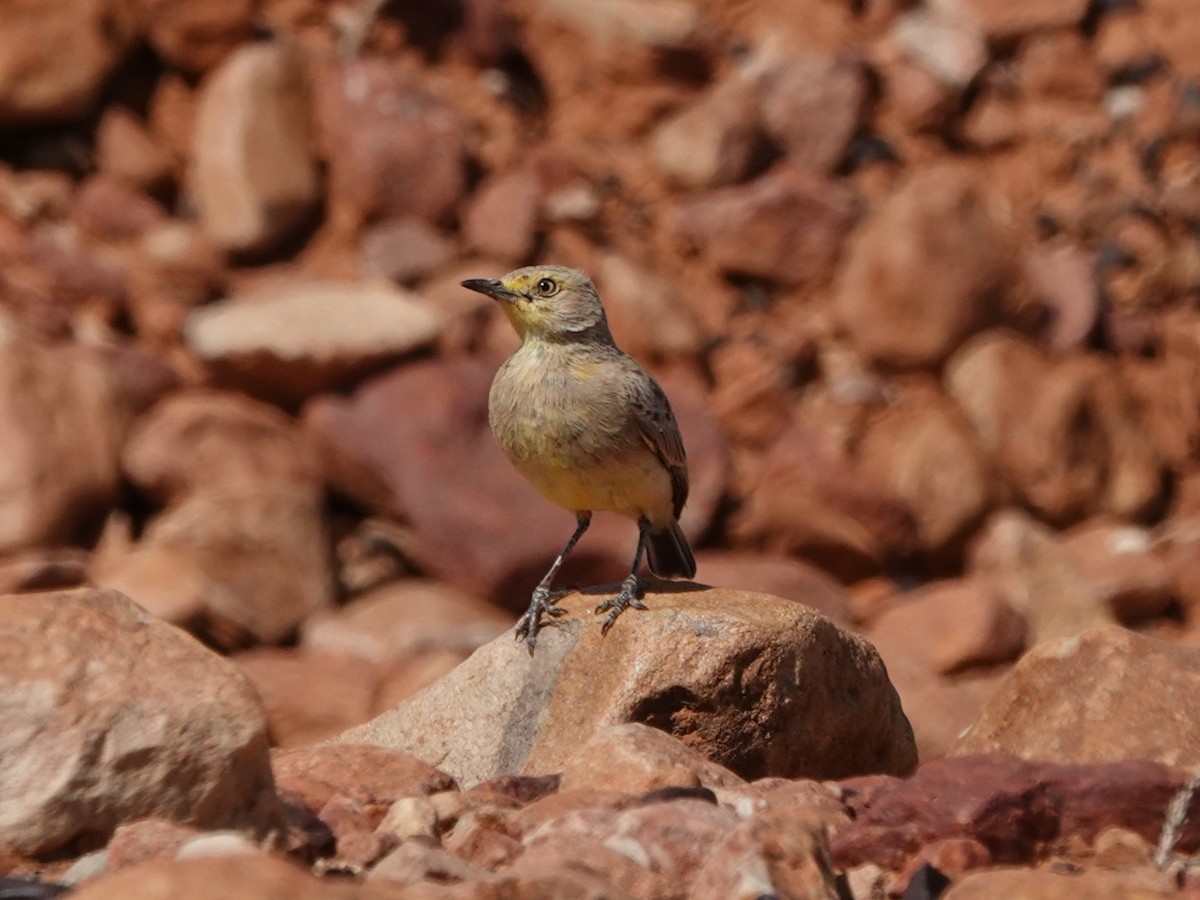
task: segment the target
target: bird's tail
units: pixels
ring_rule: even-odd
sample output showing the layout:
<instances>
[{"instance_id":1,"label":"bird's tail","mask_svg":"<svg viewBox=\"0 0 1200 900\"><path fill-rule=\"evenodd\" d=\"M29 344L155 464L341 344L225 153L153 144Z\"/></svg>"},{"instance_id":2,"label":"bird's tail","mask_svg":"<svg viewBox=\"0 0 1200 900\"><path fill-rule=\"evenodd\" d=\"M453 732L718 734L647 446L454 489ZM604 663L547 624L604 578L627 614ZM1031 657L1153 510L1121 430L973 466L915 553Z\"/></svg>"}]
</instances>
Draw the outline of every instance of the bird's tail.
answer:
<instances>
[{"instance_id":1,"label":"bird's tail","mask_svg":"<svg viewBox=\"0 0 1200 900\"><path fill-rule=\"evenodd\" d=\"M657 576L664 578L693 578L696 573L696 563L687 539L677 521L666 528L651 530L648 535L647 549L649 569Z\"/></svg>"}]
</instances>

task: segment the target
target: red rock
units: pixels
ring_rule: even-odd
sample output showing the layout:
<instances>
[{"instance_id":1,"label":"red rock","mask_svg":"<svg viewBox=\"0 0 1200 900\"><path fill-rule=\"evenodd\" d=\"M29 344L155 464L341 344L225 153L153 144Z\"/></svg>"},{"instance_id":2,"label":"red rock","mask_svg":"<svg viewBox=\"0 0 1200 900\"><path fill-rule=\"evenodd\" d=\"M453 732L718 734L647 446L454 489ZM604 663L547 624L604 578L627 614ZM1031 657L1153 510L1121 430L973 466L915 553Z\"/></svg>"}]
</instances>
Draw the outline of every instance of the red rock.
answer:
<instances>
[{"instance_id":1,"label":"red rock","mask_svg":"<svg viewBox=\"0 0 1200 900\"><path fill-rule=\"evenodd\" d=\"M868 90L865 73L859 63L847 59L815 56L798 56L768 69L759 80L761 114L765 131L795 165L823 173L833 172L841 162L860 125Z\"/></svg>"},{"instance_id":2,"label":"red rock","mask_svg":"<svg viewBox=\"0 0 1200 900\"><path fill-rule=\"evenodd\" d=\"M155 200L127 183L101 175L95 175L82 182L75 196L75 217L85 231L104 240L117 241L135 239L166 219L166 210Z\"/></svg>"},{"instance_id":3,"label":"red rock","mask_svg":"<svg viewBox=\"0 0 1200 900\"><path fill-rule=\"evenodd\" d=\"M947 15L974 24L990 39L1017 37L1032 32L1054 28L1079 26L1088 10L1087 0L935 0L933 8Z\"/></svg>"},{"instance_id":4,"label":"red rock","mask_svg":"<svg viewBox=\"0 0 1200 900\"><path fill-rule=\"evenodd\" d=\"M393 361L433 343L440 329L436 315L411 292L388 285L287 278L272 285L195 309L188 317L184 333L189 348L212 369L219 380L267 398L296 403L313 394L345 386Z\"/></svg>"},{"instance_id":5,"label":"red rock","mask_svg":"<svg viewBox=\"0 0 1200 900\"><path fill-rule=\"evenodd\" d=\"M1017 280L1012 228L1006 206L978 172L961 166L942 164L918 169L870 216L849 245L835 299L836 313L855 346L870 359L887 365L919 367L937 363L949 355L964 338L985 324Z\"/></svg>"},{"instance_id":6,"label":"red rock","mask_svg":"<svg viewBox=\"0 0 1200 900\"><path fill-rule=\"evenodd\" d=\"M1200 701L1195 687L1200 680L1200 649L1175 646L1110 626L1089 629L1078 636L1045 644L1028 652L1010 672L971 728L959 739L952 752L957 755L1001 751L1024 757L1061 762L1096 762L1130 759L1154 760L1169 765L1195 767L1200 756Z\"/></svg>"},{"instance_id":7,"label":"red rock","mask_svg":"<svg viewBox=\"0 0 1200 900\"><path fill-rule=\"evenodd\" d=\"M853 812L851 823L840 828L832 841L834 861L841 868L870 861L894 871L908 865L934 841L963 838L980 843L997 864L1032 864L1075 841L1087 848L1107 829L1118 824L1155 842L1161 829L1164 809L1188 777L1184 771L1142 760L1088 765L1064 765L1040 761L1030 762L998 754L939 760L923 765L910 780L870 777L843 782L844 799ZM1181 848L1200 842L1200 826L1192 825L1181 838Z\"/></svg>"},{"instance_id":8,"label":"red rock","mask_svg":"<svg viewBox=\"0 0 1200 900\"><path fill-rule=\"evenodd\" d=\"M1107 441L1096 410L1089 376L1077 367L1056 366L1035 347L1009 334L990 332L966 344L948 364L945 377L948 391L963 409L1002 474L1027 502L1051 521L1068 521L1082 517L1100 505L1107 475Z\"/></svg>"},{"instance_id":9,"label":"red rock","mask_svg":"<svg viewBox=\"0 0 1200 900\"><path fill-rule=\"evenodd\" d=\"M256 21L254 0L227 0L199 5L173 3L169 0L138 0L135 4L142 28L155 52L170 64L194 73L204 72L216 65L239 45L252 38Z\"/></svg>"},{"instance_id":10,"label":"red rock","mask_svg":"<svg viewBox=\"0 0 1200 900\"><path fill-rule=\"evenodd\" d=\"M314 454L287 418L277 411L235 395L198 392L174 395L143 419L125 447L124 466L130 480L168 506L150 522L136 547L112 547L93 561L92 573L97 582L127 590L143 606L176 621L202 625L219 644L235 646L249 635L273 643L291 634L302 619L332 601L332 573L322 512L323 488Z\"/></svg>"},{"instance_id":11,"label":"red rock","mask_svg":"<svg viewBox=\"0 0 1200 900\"><path fill-rule=\"evenodd\" d=\"M113 106L104 110L96 129L96 163L99 171L110 177L120 179L148 192L162 187L171 179L175 167L174 160L149 131L145 123L124 107Z\"/></svg>"},{"instance_id":12,"label":"red rock","mask_svg":"<svg viewBox=\"0 0 1200 900\"><path fill-rule=\"evenodd\" d=\"M1032 36L1022 44L1018 62L1018 79L1021 91L1028 96L1053 96L1095 103L1101 100L1105 90L1105 81L1094 60L1088 40L1079 32L1072 30L1058 30Z\"/></svg>"},{"instance_id":13,"label":"red rock","mask_svg":"<svg viewBox=\"0 0 1200 900\"><path fill-rule=\"evenodd\" d=\"M0 595L18 593L49 590L81 586L87 579L87 567L88 555L85 551L73 548L39 548L7 553L0 557Z\"/></svg>"},{"instance_id":14,"label":"red rock","mask_svg":"<svg viewBox=\"0 0 1200 900\"><path fill-rule=\"evenodd\" d=\"M1088 628L1116 622L1110 606L1076 566L1072 555L1051 530L1022 512L1007 510L995 514L980 532L971 548L970 571L994 581L1028 622L1030 647L1045 641L1076 635Z\"/></svg>"},{"instance_id":15,"label":"red rock","mask_svg":"<svg viewBox=\"0 0 1200 900\"><path fill-rule=\"evenodd\" d=\"M282 747L305 746L333 736L349 727L368 720L374 709L374 696L379 676L378 667L360 658L338 653L274 648L256 648L231 657L253 684L263 704L272 745Z\"/></svg>"},{"instance_id":16,"label":"red rock","mask_svg":"<svg viewBox=\"0 0 1200 900\"><path fill-rule=\"evenodd\" d=\"M921 382L904 386L894 402L872 420L858 447L858 466L869 481L881 486L913 510L922 552L933 559L956 553L965 538L979 523L991 505L994 492L989 464L961 410L930 385Z\"/></svg>"},{"instance_id":17,"label":"red rock","mask_svg":"<svg viewBox=\"0 0 1200 900\"><path fill-rule=\"evenodd\" d=\"M69 541L83 536L82 529L93 524L117 499L119 487L118 453L138 404L116 367L93 349L71 345L47 346L15 338L4 342L0 373L0 550Z\"/></svg>"},{"instance_id":18,"label":"red rock","mask_svg":"<svg viewBox=\"0 0 1200 900\"><path fill-rule=\"evenodd\" d=\"M894 694L870 645L802 605L769 596L679 588L645 594L646 610L622 617L606 637L588 614L599 594L571 594L560 601L569 614L543 633L533 656L505 634L479 650L445 678L371 722L341 735L341 742L381 744L432 760L467 784L515 771L531 774L558 772L586 738L601 727L627 722L650 724L684 739L689 746L741 776L825 777L842 770L906 770L914 764L914 747ZM853 711L839 702L847 690L858 696ZM808 726L816 718L824 723L818 732ZM808 686L794 692L792 682Z\"/></svg>"},{"instance_id":19,"label":"red rock","mask_svg":"<svg viewBox=\"0 0 1200 900\"><path fill-rule=\"evenodd\" d=\"M407 840L372 867L368 878L371 882L384 881L407 885L422 883L451 884L484 878L489 874L486 870L470 864L432 842Z\"/></svg>"},{"instance_id":20,"label":"red rock","mask_svg":"<svg viewBox=\"0 0 1200 900\"><path fill-rule=\"evenodd\" d=\"M904 57L897 51L894 58L888 56L881 60L881 100L876 118L881 135L893 142L902 144L912 132L942 128L956 115L960 89L946 83L933 73Z\"/></svg>"},{"instance_id":21,"label":"red rock","mask_svg":"<svg viewBox=\"0 0 1200 900\"><path fill-rule=\"evenodd\" d=\"M619 253L604 253L597 267L596 280L614 336L624 350L639 359L673 357L699 354L703 349L705 337L677 282L662 271L638 263Z\"/></svg>"},{"instance_id":22,"label":"red rock","mask_svg":"<svg viewBox=\"0 0 1200 900\"><path fill-rule=\"evenodd\" d=\"M524 838L525 851L513 867L514 871L532 873L569 864L600 875L634 897L684 898L690 896L702 867L737 824L737 818L728 810L693 798L659 802L624 810L576 809L548 822Z\"/></svg>"},{"instance_id":23,"label":"red rock","mask_svg":"<svg viewBox=\"0 0 1200 900\"><path fill-rule=\"evenodd\" d=\"M1120 371L1126 390L1131 397L1140 429L1158 451L1160 457L1176 468L1184 467L1200 448L1200 319L1192 313L1177 311L1166 316L1158 338L1162 348L1151 358L1133 358L1122 360Z\"/></svg>"},{"instance_id":24,"label":"red rock","mask_svg":"<svg viewBox=\"0 0 1200 900\"><path fill-rule=\"evenodd\" d=\"M748 184L721 188L682 201L671 211L668 228L683 239L697 246L710 262L726 272L794 285L819 284L826 280L858 215L856 202L844 188L804 170L781 164Z\"/></svg>"},{"instance_id":25,"label":"red rock","mask_svg":"<svg viewBox=\"0 0 1200 900\"><path fill-rule=\"evenodd\" d=\"M304 72L294 51L278 45L259 43L242 45L207 76L197 96L187 185L205 230L217 245L230 252L259 253L273 249L307 222L319 201L320 189L316 164L310 144L308 113L302 92L295 89Z\"/></svg>"},{"instance_id":26,"label":"red rock","mask_svg":"<svg viewBox=\"0 0 1200 900\"><path fill-rule=\"evenodd\" d=\"M696 875L691 896L697 900L719 900L758 891L758 896L837 897L840 891L830 859L827 833L821 824L802 824L768 809L738 825L717 846Z\"/></svg>"},{"instance_id":27,"label":"red rock","mask_svg":"<svg viewBox=\"0 0 1200 900\"><path fill-rule=\"evenodd\" d=\"M79 840L81 847L101 841L120 823L154 816L203 827L239 826L262 829L272 824L275 810L263 715L252 689L236 668L177 629L156 620L125 597L113 591L82 589L74 591L8 596L0 604L4 641L0 672L8 724L0 740L4 765L0 770L0 788L7 811L0 829L0 845L18 853L45 854ZM58 779L47 779L46 771L58 772Z\"/></svg>"},{"instance_id":28,"label":"red rock","mask_svg":"<svg viewBox=\"0 0 1200 900\"><path fill-rule=\"evenodd\" d=\"M1100 307L1099 293L1088 254L1075 246L1063 245L1055 248L1038 250L1028 259L1027 268L1031 286L1050 314L1050 320L1044 331L1046 340L1051 349L1061 352L1082 348L1097 325Z\"/></svg>"},{"instance_id":29,"label":"red rock","mask_svg":"<svg viewBox=\"0 0 1200 900\"><path fill-rule=\"evenodd\" d=\"M1126 873L1088 870L1072 873L1035 869L1008 868L988 870L973 873L951 887L942 897L946 900L989 900L996 897L1019 897L1031 900L1072 900L1079 897L1087 897L1091 900L1125 900L1129 898L1152 900L1180 896L1167 874L1147 872L1139 876Z\"/></svg>"},{"instance_id":30,"label":"red rock","mask_svg":"<svg viewBox=\"0 0 1200 900\"><path fill-rule=\"evenodd\" d=\"M694 102L675 113L656 128L650 143L653 161L661 174L676 185L692 189L714 188L742 181L752 170L761 150L761 138L758 117L756 85L740 73L735 73L714 85Z\"/></svg>"},{"instance_id":31,"label":"red rock","mask_svg":"<svg viewBox=\"0 0 1200 900\"><path fill-rule=\"evenodd\" d=\"M1022 645L1024 622L989 582L979 579L972 582L935 583L895 599L872 617L865 632L883 659L913 729L921 760L943 757L962 731L978 718L981 709L996 689L1000 676L992 669L971 668L974 663L1003 662L1016 656ZM958 669L953 678L946 674Z\"/></svg>"},{"instance_id":32,"label":"red rock","mask_svg":"<svg viewBox=\"0 0 1200 900\"><path fill-rule=\"evenodd\" d=\"M788 391L792 377L790 361L767 340L753 336L722 341L710 352L709 361L715 383L710 405L726 433L733 439L757 447L762 447L779 437L791 420L792 409Z\"/></svg>"},{"instance_id":33,"label":"red rock","mask_svg":"<svg viewBox=\"0 0 1200 900\"><path fill-rule=\"evenodd\" d=\"M746 785L743 780L724 767L708 761L698 752L660 730L635 722L598 729L563 763L559 790L615 790L630 794L645 794L662 789L703 787L712 790L733 790Z\"/></svg>"},{"instance_id":34,"label":"red rock","mask_svg":"<svg viewBox=\"0 0 1200 900\"><path fill-rule=\"evenodd\" d=\"M454 780L444 772L407 755L380 747L345 744L328 744L312 747L272 750L271 764L279 791L307 807L325 818L340 815L333 809L340 803L344 808L343 816L351 811L362 819L368 831L377 826L392 803L403 797L424 796L456 788Z\"/></svg>"},{"instance_id":35,"label":"red rock","mask_svg":"<svg viewBox=\"0 0 1200 900\"><path fill-rule=\"evenodd\" d=\"M137 38L135 24L127 5L109 0L63 3L48 7L36 0L9 0L4 9L4 27L0 40L0 126L24 126L77 118L89 111L105 86L108 78Z\"/></svg>"},{"instance_id":36,"label":"red rock","mask_svg":"<svg viewBox=\"0 0 1200 900\"><path fill-rule=\"evenodd\" d=\"M814 565L798 559L740 551L701 551L697 554L698 568L703 574L703 582L713 586L775 595L804 604L817 610L839 624L845 625L853 619L846 590L838 581Z\"/></svg>"},{"instance_id":37,"label":"red rock","mask_svg":"<svg viewBox=\"0 0 1200 900\"><path fill-rule=\"evenodd\" d=\"M534 248L537 233L542 187L534 172L526 168L520 168L489 178L478 188L469 201L463 214L462 229L467 245L484 255L515 264L525 262Z\"/></svg>"},{"instance_id":38,"label":"red rock","mask_svg":"<svg viewBox=\"0 0 1200 900\"><path fill-rule=\"evenodd\" d=\"M1150 39L1159 51L1165 55L1175 73L1181 77L1193 79L1200 75L1200 65L1191 51L1200 35L1195 19L1188 4L1179 0L1152 0L1144 5Z\"/></svg>"},{"instance_id":39,"label":"red rock","mask_svg":"<svg viewBox=\"0 0 1200 900\"><path fill-rule=\"evenodd\" d=\"M1193 512L1185 516L1174 517L1169 521L1165 557L1171 581L1171 594L1182 604L1187 620L1193 621L1200 617L1200 520Z\"/></svg>"},{"instance_id":40,"label":"red rock","mask_svg":"<svg viewBox=\"0 0 1200 900\"><path fill-rule=\"evenodd\" d=\"M847 581L870 574L891 560L905 557L915 549L916 529L909 508L892 495L861 478L844 456L801 422L784 433L767 452L757 477L744 491L745 501L731 522L737 539L758 541L774 552L795 553L808 558Z\"/></svg>"},{"instance_id":41,"label":"red rock","mask_svg":"<svg viewBox=\"0 0 1200 900\"><path fill-rule=\"evenodd\" d=\"M1124 622L1136 622L1165 613L1173 599L1169 569L1156 547L1152 534L1147 529L1105 522L1095 522L1072 529L1064 538L1063 547L1068 557L1079 572L1082 580L1099 602L1107 605L1118 619Z\"/></svg>"},{"instance_id":42,"label":"red rock","mask_svg":"<svg viewBox=\"0 0 1200 900\"><path fill-rule=\"evenodd\" d=\"M404 285L435 274L455 257L455 247L452 241L424 220L414 217L402 217L381 222L364 229L361 241L361 267L365 275L383 277Z\"/></svg>"},{"instance_id":43,"label":"red rock","mask_svg":"<svg viewBox=\"0 0 1200 900\"><path fill-rule=\"evenodd\" d=\"M511 615L460 590L441 583L416 579L408 579L387 584L353 599L342 607L316 615L305 623L302 633L302 646L319 652L348 654L381 666L389 665L414 655L445 649L466 656L507 629L513 622Z\"/></svg>"},{"instance_id":44,"label":"red rock","mask_svg":"<svg viewBox=\"0 0 1200 900\"><path fill-rule=\"evenodd\" d=\"M73 891L73 896L86 900L254 900L285 897L289 900L401 900L401 888L382 882L373 884L345 883L316 877L295 864L265 854L149 862L95 878Z\"/></svg>"},{"instance_id":45,"label":"red rock","mask_svg":"<svg viewBox=\"0 0 1200 900\"><path fill-rule=\"evenodd\" d=\"M103 852L107 855L107 871L114 871L154 859L171 859L191 840L202 834L199 829L165 819L149 818L122 824L115 829Z\"/></svg>"},{"instance_id":46,"label":"red rock","mask_svg":"<svg viewBox=\"0 0 1200 900\"><path fill-rule=\"evenodd\" d=\"M899 644L893 652L902 652L925 661L934 671L946 675L977 666L985 666L1015 660L1025 647L1025 619L1009 605L1006 598L996 585L981 579L969 580L935 582L912 591L874 620L868 634L888 663L890 648Z\"/></svg>"},{"instance_id":47,"label":"red rock","mask_svg":"<svg viewBox=\"0 0 1200 900\"><path fill-rule=\"evenodd\" d=\"M465 126L451 108L431 92L416 74L387 58L379 57L348 62L321 74L316 83L315 108L317 140L328 163L330 215L336 220L351 224L410 215L437 222L456 204L465 185Z\"/></svg>"},{"instance_id":48,"label":"red rock","mask_svg":"<svg viewBox=\"0 0 1200 900\"><path fill-rule=\"evenodd\" d=\"M127 476L142 490L165 503L202 490L217 489L244 490L271 484L299 489L316 489L320 486L321 472L316 455L290 418L274 408L233 393L199 390L174 394L141 418L123 451L123 465Z\"/></svg>"},{"instance_id":49,"label":"red rock","mask_svg":"<svg viewBox=\"0 0 1200 900\"><path fill-rule=\"evenodd\" d=\"M467 649L433 649L421 650L384 667L372 714L377 715L387 711L403 700L413 695L447 675L471 654Z\"/></svg>"},{"instance_id":50,"label":"red rock","mask_svg":"<svg viewBox=\"0 0 1200 900\"><path fill-rule=\"evenodd\" d=\"M897 18L891 30L892 40L914 63L949 87L959 89L967 87L988 63L988 51L984 37L976 27L958 17L941 13L924 5Z\"/></svg>"}]
</instances>

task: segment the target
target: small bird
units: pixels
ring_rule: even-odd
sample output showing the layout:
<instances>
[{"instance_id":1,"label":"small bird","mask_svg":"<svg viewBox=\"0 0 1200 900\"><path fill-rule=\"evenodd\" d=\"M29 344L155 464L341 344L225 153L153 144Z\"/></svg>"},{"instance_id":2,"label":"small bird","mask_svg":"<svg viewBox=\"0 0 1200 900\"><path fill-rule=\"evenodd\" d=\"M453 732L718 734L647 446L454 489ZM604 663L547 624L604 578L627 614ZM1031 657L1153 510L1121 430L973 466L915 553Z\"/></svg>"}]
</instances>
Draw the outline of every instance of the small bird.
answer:
<instances>
[{"instance_id":1,"label":"small bird","mask_svg":"<svg viewBox=\"0 0 1200 900\"><path fill-rule=\"evenodd\" d=\"M638 571L644 554L654 575L666 578L694 578L695 559L678 520L688 495L689 481L683 440L664 391L649 373L615 345L596 289L585 272L559 266L532 266L515 270L499 279L471 279L461 286L496 299L523 342L496 373L489 395L489 421L495 437L511 463L544 497L576 514L577 528L535 590L514 635L533 652L544 614L557 618L565 612L554 603L566 591L552 591L553 580L566 557L589 527L593 511L611 511L633 519L638 524L638 542L630 573L616 596L601 603L594 612L608 612L601 629L605 635L625 608L647 609L639 598Z\"/></svg>"}]
</instances>

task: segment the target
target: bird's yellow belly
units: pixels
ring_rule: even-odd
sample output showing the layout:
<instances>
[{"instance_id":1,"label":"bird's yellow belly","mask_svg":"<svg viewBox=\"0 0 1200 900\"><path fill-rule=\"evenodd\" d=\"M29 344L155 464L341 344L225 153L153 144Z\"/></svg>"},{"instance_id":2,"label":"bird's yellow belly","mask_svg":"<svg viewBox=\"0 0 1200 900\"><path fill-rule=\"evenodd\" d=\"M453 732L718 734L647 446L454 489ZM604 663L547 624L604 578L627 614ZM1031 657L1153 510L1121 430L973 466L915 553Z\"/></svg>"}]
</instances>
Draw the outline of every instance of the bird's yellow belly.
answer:
<instances>
[{"instance_id":1,"label":"bird's yellow belly","mask_svg":"<svg viewBox=\"0 0 1200 900\"><path fill-rule=\"evenodd\" d=\"M602 462L569 459L569 454L558 454L556 459L546 454L533 458L512 458L513 464L547 500L573 511L611 511L636 519L644 515L656 524L671 517L672 501L670 478L665 468L649 451L641 452L639 447Z\"/></svg>"}]
</instances>

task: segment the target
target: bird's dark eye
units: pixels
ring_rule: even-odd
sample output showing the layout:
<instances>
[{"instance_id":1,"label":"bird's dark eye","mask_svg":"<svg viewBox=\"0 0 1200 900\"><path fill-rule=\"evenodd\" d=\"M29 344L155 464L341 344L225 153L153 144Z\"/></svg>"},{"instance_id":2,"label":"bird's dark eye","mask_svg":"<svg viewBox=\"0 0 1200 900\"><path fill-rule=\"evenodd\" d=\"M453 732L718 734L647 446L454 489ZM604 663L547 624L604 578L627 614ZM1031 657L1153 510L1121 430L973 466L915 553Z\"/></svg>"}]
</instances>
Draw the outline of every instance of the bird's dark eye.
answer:
<instances>
[{"instance_id":1,"label":"bird's dark eye","mask_svg":"<svg viewBox=\"0 0 1200 900\"><path fill-rule=\"evenodd\" d=\"M547 278L541 278L536 285L536 291L543 296L551 296L558 291L558 285L553 279Z\"/></svg>"}]
</instances>

